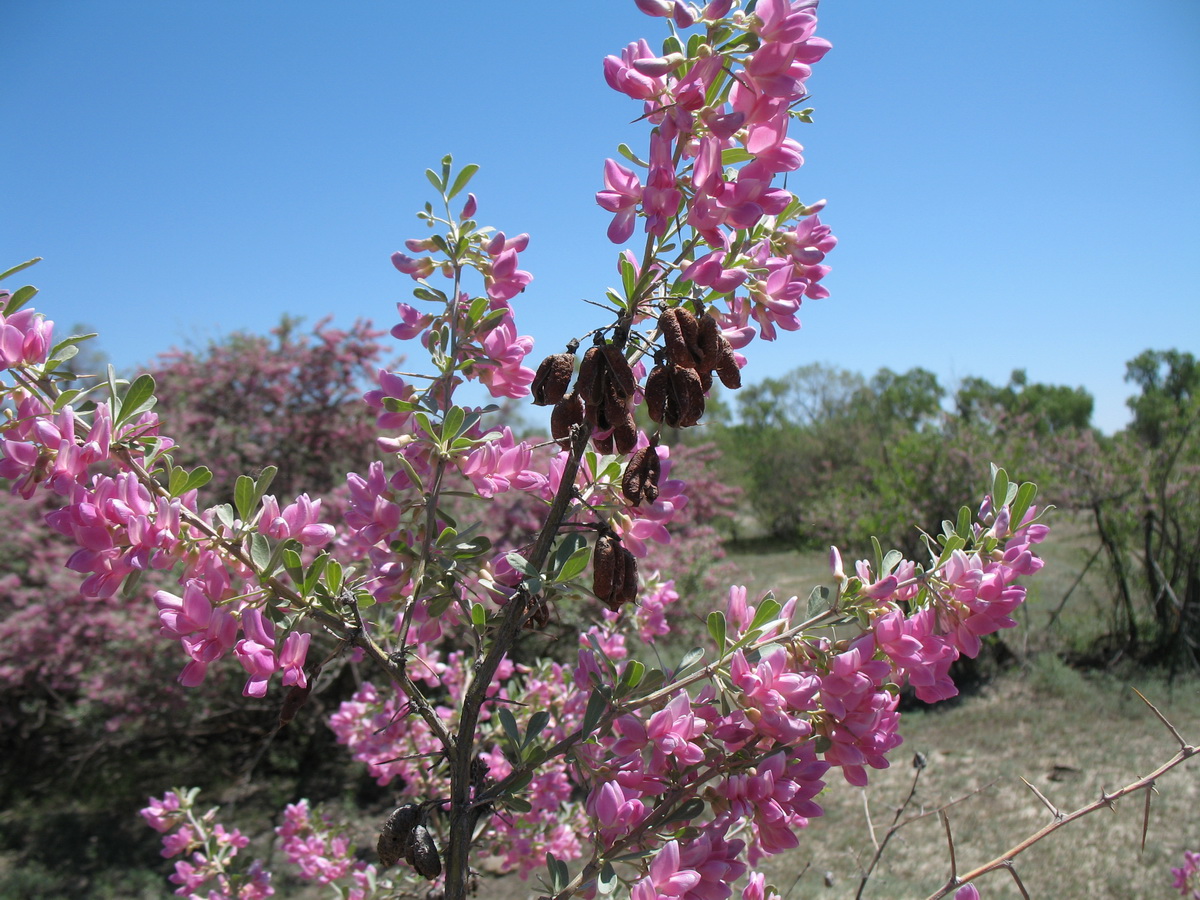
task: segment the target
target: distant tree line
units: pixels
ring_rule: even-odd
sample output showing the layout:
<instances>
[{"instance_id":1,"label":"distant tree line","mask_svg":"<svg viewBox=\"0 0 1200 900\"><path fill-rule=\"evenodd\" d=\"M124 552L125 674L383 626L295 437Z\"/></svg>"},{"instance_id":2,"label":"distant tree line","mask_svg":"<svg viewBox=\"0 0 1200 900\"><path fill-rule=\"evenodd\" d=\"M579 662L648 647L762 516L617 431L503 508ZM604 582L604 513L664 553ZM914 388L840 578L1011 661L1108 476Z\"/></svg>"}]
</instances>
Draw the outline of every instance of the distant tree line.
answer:
<instances>
[{"instance_id":1,"label":"distant tree line","mask_svg":"<svg viewBox=\"0 0 1200 900\"><path fill-rule=\"evenodd\" d=\"M884 368L870 377L815 363L741 389L734 409L721 409L707 435L723 452L723 467L744 490L746 515L733 526L737 536L757 531L800 547L822 547L836 539L864 547L872 535L911 556L921 549L921 529L934 534L955 499L980 493L991 460L1004 465L1018 478L1038 481L1047 502L1091 517L1115 597L1108 653L1178 667L1196 665L1200 618L1200 366L1190 352L1147 350L1126 365L1126 378L1137 391L1128 401L1134 421L1111 438L1092 428L1093 397L1083 388L1032 383L1024 370L1014 370L1007 384L997 386L981 378L966 378L950 395L933 373L919 367L900 374Z\"/></svg>"}]
</instances>

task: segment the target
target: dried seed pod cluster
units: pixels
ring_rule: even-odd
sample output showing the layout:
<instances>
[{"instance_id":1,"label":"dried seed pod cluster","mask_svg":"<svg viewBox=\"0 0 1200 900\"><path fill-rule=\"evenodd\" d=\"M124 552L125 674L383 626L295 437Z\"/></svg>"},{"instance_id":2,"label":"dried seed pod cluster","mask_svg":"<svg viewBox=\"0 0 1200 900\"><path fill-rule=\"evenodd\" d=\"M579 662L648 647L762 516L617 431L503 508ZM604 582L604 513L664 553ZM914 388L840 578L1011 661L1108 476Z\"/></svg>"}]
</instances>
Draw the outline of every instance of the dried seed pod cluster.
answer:
<instances>
[{"instance_id":1,"label":"dried seed pod cluster","mask_svg":"<svg viewBox=\"0 0 1200 900\"><path fill-rule=\"evenodd\" d=\"M424 878L432 880L442 873L441 860L431 832L425 823L421 804L407 803L395 809L384 824L377 840L377 850L381 864L386 868L394 864L402 857Z\"/></svg>"},{"instance_id":2,"label":"dried seed pod cluster","mask_svg":"<svg viewBox=\"0 0 1200 900\"><path fill-rule=\"evenodd\" d=\"M611 610L616 611L625 603L634 602L637 597L638 579L637 562L632 553L621 545L619 539L610 533L603 533L597 539L593 554L593 591Z\"/></svg>"},{"instance_id":3,"label":"dried seed pod cluster","mask_svg":"<svg viewBox=\"0 0 1200 900\"><path fill-rule=\"evenodd\" d=\"M631 367L622 350L616 344L600 343L588 349L583 357L574 391L583 401L585 420L601 432L611 431L611 435L596 442L597 449L606 453L617 452L623 454L631 452L636 445L638 433L630 405L636 386Z\"/></svg>"},{"instance_id":4,"label":"dried seed pod cluster","mask_svg":"<svg viewBox=\"0 0 1200 900\"><path fill-rule=\"evenodd\" d=\"M658 327L664 338L664 352L666 359L675 366L697 371L705 393L711 388L714 371L727 388L734 389L741 387L740 372L732 348L722 333L716 319L707 312L698 319L689 311L679 306L665 311L659 316Z\"/></svg>"}]
</instances>

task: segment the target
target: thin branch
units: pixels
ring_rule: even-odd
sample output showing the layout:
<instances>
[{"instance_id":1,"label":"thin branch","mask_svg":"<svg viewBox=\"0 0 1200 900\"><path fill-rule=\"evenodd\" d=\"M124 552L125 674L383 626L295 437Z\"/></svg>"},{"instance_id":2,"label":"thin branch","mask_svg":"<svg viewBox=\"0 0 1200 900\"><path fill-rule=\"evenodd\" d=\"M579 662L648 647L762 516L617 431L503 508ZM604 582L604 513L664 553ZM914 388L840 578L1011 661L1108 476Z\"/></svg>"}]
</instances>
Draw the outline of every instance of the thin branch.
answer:
<instances>
[{"instance_id":1,"label":"thin branch","mask_svg":"<svg viewBox=\"0 0 1200 900\"><path fill-rule=\"evenodd\" d=\"M1173 757L1148 774L1111 793L1103 792L1100 798L1064 815L1023 839L992 860L971 870L958 878L953 876L955 864L951 842L951 857L952 877L945 885L929 896L926 900L937 900L963 884L973 881L984 874L1002 867L1011 867L1013 858L1022 852L1071 822L1104 808L1113 808L1116 801L1139 790L1148 789L1163 775L1200 752L1200 747L1185 744ZM943 814L949 835L948 822Z\"/></svg>"}]
</instances>

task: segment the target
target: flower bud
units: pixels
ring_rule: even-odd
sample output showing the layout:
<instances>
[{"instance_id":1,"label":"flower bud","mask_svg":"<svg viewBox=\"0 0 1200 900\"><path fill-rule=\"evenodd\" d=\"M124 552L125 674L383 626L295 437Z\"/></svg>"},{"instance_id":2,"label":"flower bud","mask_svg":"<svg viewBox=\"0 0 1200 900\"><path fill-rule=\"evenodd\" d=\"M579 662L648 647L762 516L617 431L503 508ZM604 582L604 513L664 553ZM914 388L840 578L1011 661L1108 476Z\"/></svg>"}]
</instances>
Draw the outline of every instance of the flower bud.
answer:
<instances>
[{"instance_id":1,"label":"flower bud","mask_svg":"<svg viewBox=\"0 0 1200 900\"><path fill-rule=\"evenodd\" d=\"M474 217L477 211L478 206L476 197L473 193L469 193L460 215L460 219L469 219Z\"/></svg>"}]
</instances>

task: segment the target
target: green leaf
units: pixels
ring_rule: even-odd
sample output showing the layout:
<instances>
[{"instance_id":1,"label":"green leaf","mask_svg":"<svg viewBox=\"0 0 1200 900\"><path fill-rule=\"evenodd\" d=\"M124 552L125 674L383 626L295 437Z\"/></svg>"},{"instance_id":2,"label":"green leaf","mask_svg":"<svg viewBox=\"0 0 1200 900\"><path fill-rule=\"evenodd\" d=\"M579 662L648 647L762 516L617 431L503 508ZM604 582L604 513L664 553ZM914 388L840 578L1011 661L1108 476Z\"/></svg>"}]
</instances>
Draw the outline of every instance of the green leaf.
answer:
<instances>
[{"instance_id":1,"label":"green leaf","mask_svg":"<svg viewBox=\"0 0 1200 900\"><path fill-rule=\"evenodd\" d=\"M212 513L219 524L231 530L234 526L234 516L232 507L228 504L218 504L211 508Z\"/></svg>"},{"instance_id":2,"label":"green leaf","mask_svg":"<svg viewBox=\"0 0 1200 900\"><path fill-rule=\"evenodd\" d=\"M530 745L538 737L548 724L550 719L550 714L544 710L538 710L531 716L527 725L525 737L521 745L522 749Z\"/></svg>"},{"instance_id":3,"label":"green leaf","mask_svg":"<svg viewBox=\"0 0 1200 900\"><path fill-rule=\"evenodd\" d=\"M42 257L35 257L6 270L0 274L0 281L1 281L16 273L32 266L41 261ZM4 311L7 315L7 310Z\"/></svg>"},{"instance_id":4,"label":"green leaf","mask_svg":"<svg viewBox=\"0 0 1200 900\"><path fill-rule=\"evenodd\" d=\"M581 733L585 738L593 733L608 706L609 698L606 690L601 687L595 687L589 697L584 716L580 728Z\"/></svg>"},{"instance_id":5,"label":"green leaf","mask_svg":"<svg viewBox=\"0 0 1200 900\"><path fill-rule=\"evenodd\" d=\"M281 550L281 559L285 570L296 585L302 584L304 577L303 565L301 556L291 544L299 546L298 542L288 540Z\"/></svg>"},{"instance_id":6,"label":"green leaf","mask_svg":"<svg viewBox=\"0 0 1200 900\"><path fill-rule=\"evenodd\" d=\"M637 156L627 144L622 143L617 146L618 153L631 162L641 167L648 168L648 163Z\"/></svg>"},{"instance_id":7,"label":"green leaf","mask_svg":"<svg viewBox=\"0 0 1200 900\"><path fill-rule=\"evenodd\" d=\"M891 573L895 568L903 559L903 554L898 550L893 549L888 551L884 557L881 570L877 577L882 578Z\"/></svg>"},{"instance_id":8,"label":"green leaf","mask_svg":"<svg viewBox=\"0 0 1200 900\"><path fill-rule=\"evenodd\" d=\"M341 563L331 557L326 565L325 576L325 582L330 592L336 595L340 593L343 581L343 568Z\"/></svg>"},{"instance_id":9,"label":"green leaf","mask_svg":"<svg viewBox=\"0 0 1200 900\"><path fill-rule=\"evenodd\" d=\"M482 604L478 603L472 603L470 610L470 615L472 623L476 628L484 628L486 624L486 611Z\"/></svg>"},{"instance_id":10,"label":"green leaf","mask_svg":"<svg viewBox=\"0 0 1200 900\"><path fill-rule=\"evenodd\" d=\"M965 505L960 508L955 526L954 533L965 540L970 539L972 535L972 529L973 515L971 509Z\"/></svg>"},{"instance_id":11,"label":"green leaf","mask_svg":"<svg viewBox=\"0 0 1200 900\"><path fill-rule=\"evenodd\" d=\"M505 800L505 805L510 809L519 813L526 813L532 810L531 804L525 799L517 797L510 797Z\"/></svg>"},{"instance_id":12,"label":"green leaf","mask_svg":"<svg viewBox=\"0 0 1200 900\"><path fill-rule=\"evenodd\" d=\"M465 417L465 412L461 407L453 406L446 412L443 422L442 435L443 441L448 441L458 436L461 432Z\"/></svg>"},{"instance_id":13,"label":"green leaf","mask_svg":"<svg viewBox=\"0 0 1200 900\"><path fill-rule=\"evenodd\" d=\"M315 589L324 570L330 558L328 553L323 552L316 557L304 576L302 590L303 594L310 594Z\"/></svg>"},{"instance_id":14,"label":"green leaf","mask_svg":"<svg viewBox=\"0 0 1200 900\"><path fill-rule=\"evenodd\" d=\"M168 481L168 492L170 496L175 497L179 496L183 491L183 486L187 483L188 473L182 468L174 465L171 469Z\"/></svg>"},{"instance_id":15,"label":"green leaf","mask_svg":"<svg viewBox=\"0 0 1200 900\"><path fill-rule=\"evenodd\" d=\"M878 574L882 568L883 553L881 545L877 537L872 534L871 539L875 556L875 570L877 577L881 577Z\"/></svg>"},{"instance_id":16,"label":"green leaf","mask_svg":"<svg viewBox=\"0 0 1200 900\"><path fill-rule=\"evenodd\" d=\"M637 274L634 265L623 255L618 258L619 269L625 296L632 299L637 281Z\"/></svg>"},{"instance_id":17,"label":"green leaf","mask_svg":"<svg viewBox=\"0 0 1200 900\"><path fill-rule=\"evenodd\" d=\"M777 616L782 608L781 604L772 597L768 596L763 599L755 613L752 622L747 630L751 631L762 628L769 622L773 621Z\"/></svg>"},{"instance_id":18,"label":"green leaf","mask_svg":"<svg viewBox=\"0 0 1200 900\"><path fill-rule=\"evenodd\" d=\"M696 818L704 813L706 806L705 802L701 799L697 797L693 797L684 803L665 820L664 824L679 821L688 821Z\"/></svg>"},{"instance_id":19,"label":"green leaf","mask_svg":"<svg viewBox=\"0 0 1200 900\"><path fill-rule=\"evenodd\" d=\"M559 583L569 582L585 570L588 564L590 553L589 548L585 546L572 553L555 576L555 581Z\"/></svg>"},{"instance_id":20,"label":"green leaf","mask_svg":"<svg viewBox=\"0 0 1200 900\"><path fill-rule=\"evenodd\" d=\"M1020 485L1016 495L1010 507L1012 527L1017 527L1025 517L1032 505L1038 491L1037 485L1031 482L1027 482Z\"/></svg>"},{"instance_id":21,"label":"green leaf","mask_svg":"<svg viewBox=\"0 0 1200 900\"><path fill-rule=\"evenodd\" d=\"M726 620L724 614L718 610L711 611L707 618L707 625L708 631L716 646L719 654L723 656L726 644L727 626Z\"/></svg>"},{"instance_id":22,"label":"green leaf","mask_svg":"<svg viewBox=\"0 0 1200 900\"><path fill-rule=\"evenodd\" d=\"M832 593L828 587L823 585L817 585L810 593L807 605L806 618L810 619L823 613L832 607Z\"/></svg>"},{"instance_id":23,"label":"green leaf","mask_svg":"<svg viewBox=\"0 0 1200 900\"><path fill-rule=\"evenodd\" d=\"M722 166L728 166L748 161L754 158L753 154L740 147L736 147L723 150L721 154L721 162Z\"/></svg>"},{"instance_id":24,"label":"green leaf","mask_svg":"<svg viewBox=\"0 0 1200 900\"><path fill-rule=\"evenodd\" d=\"M269 539L266 535L254 531L250 536L250 557L255 566L260 573L265 573L271 560L273 548Z\"/></svg>"},{"instance_id":25,"label":"green leaf","mask_svg":"<svg viewBox=\"0 0 1200 900\"><path fill-rule=\"evenodd\" d=\"M520 735L515 718L510 710L505 706L501 706L498 711L498 717L506 736L514 747L521 747Z\"/></svg>"},{"instance_id":26,"label":"green leaf","mask_svg":"<svg viewBox=\"0 0 1200 900\"><path fill-rule=\"evenodd\" d=\"M474 175L478 172L480 167L476 164L467 164L459 173L455 179L447 196L448 199L452 199L463 190Z\"/></svg>"},{"instance_id":27,"label":"green leaf","mask_svg":"<svg viewBox=\"0 0 1200 900\"><path fill-rule=\"evenodd\" d=\"M608 896L614 893L619 885L619 881L611 862L606 861L603 865L597 879L597 892L602 896Z\"/></svg>"},{"instance_id":28,"label":"green leaf","mask_svg":"<svg viewBox=\"0 0 1200 900\"><path fill-rule=\"evenodd\" d=\"M135 418L155 405L156 400L154 396L155 384L153 377L148 374L142 374L135 379L126 392L121 401L119 415L114 416L114 425L119 425Z\"/></svg>"},{"instance_id":29,"label":"green leaf","mask_svg":"<svg viewBox=\"0 0 1200 900\"><path fill-rule=\"evenodd\" d=\"M254 480L246 475L239 475L235 483L234 499L239 518L244 522L249 520L255 506L254 489Z\"/></svg>"},{"instance_id":30,"label":"green leaf","mask_svg":"<svg viewBox=\"0 0 1200 900\"><path fill-rule=\"evenodd\" d=\"M616 690L617 696L624 696L637 687L640 683L646 668L644 664L637 660L630 660L626 663Z\"/></svg>"},{"instance_id":31,"label":"green leaf","mask_svg":"<svg viewBox=\"0 0 1200 900\"><path fill-rule=\"evenodd\" d=\"M77 335L66 338L54 345L49 355L48 359L52 361L57 360L64 362L74 356L78 353L78 344L97 336L96 332L87 334Z\"/></svg>"},{"instance_id":32,"label":"green leaf","mask_svg":"<svg viewBox=\"0 0 1200 900\"><path fill-rule=\"evenodd\" d=\"M506 560L513 568L529 578L540 578L540 573L519 553L515 551L511 551L506 556Z\"/></svg>"},{"instance_id":33,"label":"green leaf","mask_svg":"<svg viewBox=\"0 0 1200 900\"><path fill-rule=\"evenodd\" d=\"M696 647L685 653L678 667L675 672L676 677L696 663L703 659L705 652L703 648Z\"/></svg>"},{"instance_id":34,"label":"green leaf","mask_svg":"<svg viewBox=\"0 0 1200 900\"><path fill-rule=\"evenodd\" d=\"M25 285L13 292L4 307L3 314L7 316L17 311L26 304L38 293L38 289L30 285Z\"/></svg>"},{"instance_id":35,"label":"green leaf","mask_svg":"<svg viewBox=\"0 0 1200 900\"><path fill-rule=\"evenodd\" d=\"M180 494L185 494L190 491L201 487L208 483L213 477L213 473L206 466L200 466L195 469L189 474Z\"/></svg>"},{"instance_id":36,"label":"green leaf","mask_svg":"<svg viewBox=\"0 0 1200 900\"><path fill-rule=\"evenodd\" d=\"M993 511L998 512L1000 508L1007 502L1008 496L1009 480L1006 471L1002 468L994 467L992 489Z\"/></svg>"},{"instance_id":37,"label":"green leaf","mask_svg":"<svg viewBox=\"0 0 1200 900\"><path fill-rule=\"evenodd\" d=\"M433 186L440 194L444 194L445 186L443 181L433 169L426 169L425 172L426 177Z\"/></svg>"}]
</instances>

